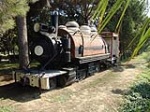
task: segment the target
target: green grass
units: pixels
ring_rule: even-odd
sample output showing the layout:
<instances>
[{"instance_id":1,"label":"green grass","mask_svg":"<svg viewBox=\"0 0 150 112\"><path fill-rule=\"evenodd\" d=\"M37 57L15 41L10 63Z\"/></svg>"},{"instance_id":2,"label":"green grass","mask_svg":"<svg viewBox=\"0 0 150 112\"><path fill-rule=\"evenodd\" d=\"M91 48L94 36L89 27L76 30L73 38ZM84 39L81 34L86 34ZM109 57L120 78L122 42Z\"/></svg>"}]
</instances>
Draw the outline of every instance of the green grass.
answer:
<instances>
[{"instance_id":1,"label":"green grass","mask_svg":"<svg viewBox=\"0 0 150 112\"><path fill-rule=\"evenodd\" d=\"M19 63L13 63L5 62L1 62L0 65L0 75L11 74L13 73L11 72L17 69L19 69ZM34 66L34 68L38 66L40 64L36 62L32 62L34 63L31 63L30 67L33 68Z\"/></svg>"},{"instance_id":2,"label":"green grass","mask_svg":"<svg viewBox=\"0 0 150 112\"><path fill-rule=\"evenodd\" d=\"M19 63L13 63L5 62L1 62L0 65L0 70L6 70L11 69L9 70L14 69L18 69L19 67ZM35 67L39 65L39 63L37 62L33 62L32 64L31 62L31 67Z\"/></svg>"},{"instance_id":3,"label":"green grass","mask_svg":"<svg viewBox=\"0 0 150 112\"><path fill-rule=\"evenodd\" d=\"M1 106L0 108L0 112L14 112L14 111L11 107L7 106Z\"/></svg>"},{"instance_id":4,"label":"green grass","mask_svg":"<svg viewBox=\"0 0 150 112\"><path fill-rule=\"evenodd\" d=\"M108 83L106 82L108 82L115 79L115 78L119 76L120 75L118 75L115 73L111 71L110 71L103 76L98 78L93 81L89 82L88 84L83 86L81 89L82 90L92 88L96 88L94 87L100 86L106 84ZM99 75L100 75L100 74L99 73ZM89 78L90 78L90 77L89 76Z\"/></svg>"},{"instance_id":5,"label":"green grass","mask_svg":"<svg viewBox=\"0 0 150 112\"><path fill-rule=\"evenodd\" d=\"M5 70L9 69L18 68L19 64L18 66L18 63L11 63L5 62L1 62L0 65L0 70Z\"/></svg>"},{"instance_id":6,"label":"green grass","mask_svg":"<svg viewBox=\"0 0 150 112\"><path fill-rule=\"evenodd\" d=\"M62 91L59 93L55 94L55 96L47 96L47 100L45 100L51 103L58 102L63 103L71 99L72 94L73 96L73 91L72 91L68 89L64 89L64 91Z\"/></svg>"}]
</instances>

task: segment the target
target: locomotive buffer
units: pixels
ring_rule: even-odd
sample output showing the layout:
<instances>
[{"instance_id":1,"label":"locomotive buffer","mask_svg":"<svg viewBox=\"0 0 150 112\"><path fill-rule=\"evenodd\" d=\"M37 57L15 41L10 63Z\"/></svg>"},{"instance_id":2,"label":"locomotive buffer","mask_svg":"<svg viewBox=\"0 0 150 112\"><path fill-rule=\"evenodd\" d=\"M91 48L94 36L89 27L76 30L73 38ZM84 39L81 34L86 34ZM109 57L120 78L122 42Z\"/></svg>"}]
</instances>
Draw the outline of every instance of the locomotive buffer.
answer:
<instances>
[{"instance_id":1,"label":"locomotive buffer","mask_svg":"<svg viewBox=\"0 0 150 112\"><path fill-rule=\"evenodd\" d=\"M13 72L13 77L15 80L15 82L19 82L18 81L23 85L29 85L33 87L39 87L39 88L47 90L52 89L56 87L56 77L62 75L66 74L67 73L66 71L56 70L52 70L40 71L34 70L27 72L29 71L19 70L15 70L17 71Z\"/></svg>"}]
</instances>

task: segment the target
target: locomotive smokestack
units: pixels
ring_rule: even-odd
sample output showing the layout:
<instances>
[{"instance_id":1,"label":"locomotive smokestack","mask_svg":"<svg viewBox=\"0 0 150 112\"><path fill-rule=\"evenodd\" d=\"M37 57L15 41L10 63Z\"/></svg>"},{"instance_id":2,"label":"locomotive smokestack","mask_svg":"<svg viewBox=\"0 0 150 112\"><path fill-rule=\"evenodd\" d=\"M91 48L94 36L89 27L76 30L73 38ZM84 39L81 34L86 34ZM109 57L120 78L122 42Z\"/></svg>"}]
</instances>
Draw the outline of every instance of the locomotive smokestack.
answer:
<instances>
[{"instance_id":1,"label":"locomotive smokestack","mask_svg":"<svg viewBox=\"0 0 150 112\"><path fill-rule=\"evenodd\" d=\"M57 9L55 12L54 10L51 14L51 18L52 26L54 26L56 30L55 32L57 37L58 29L58 17L59 15Z\"/></svg>"}]
</instances>

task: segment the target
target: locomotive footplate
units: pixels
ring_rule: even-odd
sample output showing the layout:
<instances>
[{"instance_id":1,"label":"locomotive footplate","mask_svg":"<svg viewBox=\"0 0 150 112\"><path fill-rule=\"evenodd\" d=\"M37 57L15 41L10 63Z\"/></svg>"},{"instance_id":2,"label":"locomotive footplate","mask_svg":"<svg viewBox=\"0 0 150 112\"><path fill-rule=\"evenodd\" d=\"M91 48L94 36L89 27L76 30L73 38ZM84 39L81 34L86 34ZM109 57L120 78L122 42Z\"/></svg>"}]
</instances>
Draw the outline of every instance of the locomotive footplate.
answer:
<instances>
[{"instance_id":1,"label":"locomotive footplate","mask_svg":"<svg viewBox=\"0 0 150 112\"><path fill-rule=\"evenodd\" d=\"M76 58L78 59L80 64L88 63L91 62L100 60L109 59L110 57L110 53L106 53L108 54L101 54L89 56L79 57Z\"/></svg>"},{"instance_id":2,"label":"locomotive footplate","mask_svg":"<svg viewBox=\"0 0 150 112\"><path fill-rule=\"evenodd\" d=\"M47 90L52 89L56 87L56 77L62 75L66 74L67 72L68 71L58 70L47 70L41 71L31 70L28 72L29 71L17 70L13 72L13 80L14 78L15 82L19 82L23 85L29 85L33 87L39 87L39 88Z\"/></svg>"}]
</instances>

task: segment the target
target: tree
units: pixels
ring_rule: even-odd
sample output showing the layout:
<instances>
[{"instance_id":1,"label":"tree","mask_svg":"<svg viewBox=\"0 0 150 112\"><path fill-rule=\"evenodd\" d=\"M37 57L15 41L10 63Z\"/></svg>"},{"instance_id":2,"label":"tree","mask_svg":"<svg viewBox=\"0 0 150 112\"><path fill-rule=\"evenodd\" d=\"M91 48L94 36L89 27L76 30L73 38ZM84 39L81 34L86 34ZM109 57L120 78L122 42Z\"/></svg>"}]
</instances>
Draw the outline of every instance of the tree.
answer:
<instances>
[{"instance_id":1,"label":"tree","mask_svg":"<svg viewBox=\"0 0 150 112\"><path fill-rule=\"evenodd\" d=\"M26 16L26 12L23 14L19 14L16 19L18 31L18 39L19 55L19 68L22 69L26 69L29 63L29 57L28 52L29 54L28 47L27 35L27 31ZM22 6L23 4L23 7L28 9L29 8L28 6L28 2L25 0L21 0L23 1Z\"/></svg>"},{"instance_id":2,"label":"tree","mask_svg":"<svg viewBox=\"0 0 150 112\"><path fill-rule=\"evenodd\" d=\"M26 5L27 1L25 0L19 0L21 1L13 0L1 0L0 3L0 34L2 34L9 29L13 29L15 25L15 20L14 18L18 15L25 15L26 13L29 9L30 8Z\"/></svg>"},{"instance_id":3,"label":"tree","mask_svg":"<svg viewBox=\"0 0 150 112\"><path fill-rule=\"evenodd\" d=\"M27 32L26 17L24 16L17 16L17 20L18 34L18 39L19 53L19 67L20 69L24 69L28 66L29 62L29 57L28 52L29 54L28 45L27 36Z\"/></svg>"},{"instance_id":4,"label":"tree","mask_svg":"<svg viewBox=\"0 0 150 112\"><path fill-rule=\"evenodd\" d=\"M140 35L140 39L137 40L139 40L132 54L131 58L132 58L137 55L141 48L145 46L145 44L148 48L149 46L149 44L150 40L149 42L150 38L150 26L149 28L150 24L150 18L146 18L145 21L144 25L143 26L139 32L138 34L137 32L137 34L134 38L130 44L131 46L133 42L134 43L138 36ZM148 47L146 43L146 41L148 43Z\"/></svg>"},{"instance_id":5,"label":"tree","mask_svg":"<svg viewBox=\"0 0 150 112\"><path fill-rule=\"evenodd\" d=\"M20 62L19 64L21 69L27 67L28 63L29 63L28 48L27 36L26 19L26 14L29 9L28 3L31 2L36 1L34 0L19 0L21 1L15 0L4 0L0 1L0 7L1 5L0 12L1 10L0 15L1 15L0 18L0 23L1 25L0 32L3 33L7 30L14 27L15 26L15 22L14 17L18 16L17 17L17 21L16 19L17 23L18 31L19 47L19 58Z\"/></svg>"},{"instance_id":6,"label":"tree","mask_svg":"<svg viewBox=\"0 0 150 112\"><path fill-rule=\"evenodd\" d=\"M17 39L16 35L17 37L16 32L16 27L15 29L11 29L5 32L5 33L0 39L0 51L4 53L5 54L11 55L9 54L12 53L15 55L16 51L15 53L16 45L16 39Z\"/></svg>"},{"instance_id":7,"label":"tree","mask_svg":"<svg viewBox=\"0 0 150 112\"><path fill-rule=\"evenodd\" d=\"M139 38L139 35L138 38L131 46L127 48L127 47L136 34L141 28L144 22L144 18L146 17L144 12L146 11L146 0L126 0L126 2L123 2L121 6L117 11L112 17L106 26L107 31L116 32L118 32L120 37L120 50L122 55L126 57L127 57L128 54L128 58L129 57L133 51L138 42ZM106 17L105 16L109 15L106 13L109 12L110 12L112 8L113 5L117 3L118 0L112 0L108 2L108 6L105 12L106 14L104 17L104 19L108 18ZM118 23L120 20L120 25L118 25ZM105 23L103 22L101 22L101 24ZM103 26L103 25L100 25L100 27ZM122 14L123 12L123 16L121 16ZM101 29L100 31L102 31Z\"/></svg>"},{"instance_id":8,"label":"tree","mask_svg":"<svg viewBox=\"0 0 150 112\"><path fill-rule=\"evenodd\" d=\"M122 41L121 42L123 46L127 46L128 46L131 41L140 30L143 26L144 24L144 20L146 16L144 13L146 9L146 3L144 1L136 0L132 0L132 1L127 10L125 14L127 15L124 18L122 25L121 37ZM130 51L129 57L130 56L131 56L132 53L135 48L135 47L137 44L140 37L138 34L136 41L133 42L135 43L131 43L133 44L129 47L128 48L124 47L125 50ZM123 45L123 41L125 41L124 45ZM125 53L127 52L125 51L124 51Z\"/></svg>"},{"instance_id":9,"label":"tree","mask_svg":"<svg viewBox=\"0 0 150 112\"><path fill-rule=\"evenodd\" d=\"M27 69L27 68L29 64L29 54L28 45L27 30L26 14L26 13L23 15L18 15L17 18L18 36L19 54L19 68L22 69ZM30 1L32 3L38 1L36 0L32 0L26 1L28 0L21 0L24 1L23 5L28 8L29 7L28 5ZM49 1L47 0L40 0L41 2L48 6L49 6Z\"/></svg>"},{"instance_id":10,"label":"tree","mask_svg":"<svg viewBox=\"0 0 150 112\"><path fill-rule=\"evenodd\" d=\"M133 43L132 44L130 47L127 47L131 41L137 33L140 30L144 23L145 13L144 15L145 8L146 10L145 2L141 2L140 0L131 0L131 1L123 19L120 31L120 39L121 49L120 47L123 56L124 58L128 58L130 57L132 53L135 48L136 44L137 46L138 39ZM138 37L139 39L139 36Z\"/></svg>"}]
</instances>

